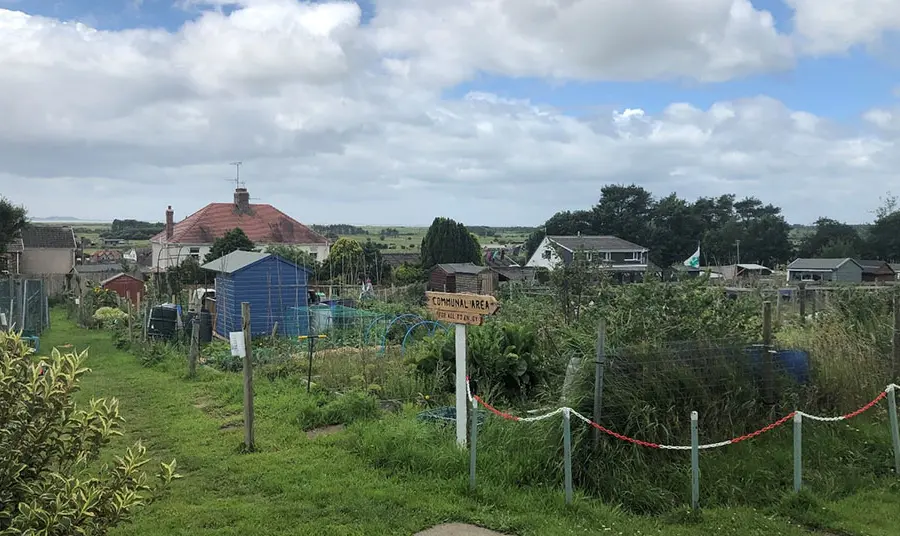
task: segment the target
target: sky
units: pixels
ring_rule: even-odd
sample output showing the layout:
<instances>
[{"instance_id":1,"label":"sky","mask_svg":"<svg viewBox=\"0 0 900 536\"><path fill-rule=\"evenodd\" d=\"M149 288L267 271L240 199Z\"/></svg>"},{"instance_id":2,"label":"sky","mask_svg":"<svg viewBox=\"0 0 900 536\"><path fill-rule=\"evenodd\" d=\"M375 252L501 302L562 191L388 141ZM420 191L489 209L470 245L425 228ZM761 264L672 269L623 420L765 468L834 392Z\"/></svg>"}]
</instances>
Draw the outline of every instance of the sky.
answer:
<instances>
[{"instance_id":1,"label":"sky","mask_svg":"<svg viewBox=\"0 0 900 536\"><path fill-rule=\"evenodd\" d=\"M160 221L171 204L178 221L210 202L231 202L237 161L253 202L272 204L304 223L422 225L441 215L472 225L540 225L557 211L591 208L605 184L638 184L660 197L674 192L686 199L732 193L779 205L791 223L810 223L822 215L857 224L871 220L882 199L900 188L900 0L379 0L299 2L295 0L0 0L0 193L38 217L66 216L94 220L132 218Z\"/></svg>"}]
</instances>

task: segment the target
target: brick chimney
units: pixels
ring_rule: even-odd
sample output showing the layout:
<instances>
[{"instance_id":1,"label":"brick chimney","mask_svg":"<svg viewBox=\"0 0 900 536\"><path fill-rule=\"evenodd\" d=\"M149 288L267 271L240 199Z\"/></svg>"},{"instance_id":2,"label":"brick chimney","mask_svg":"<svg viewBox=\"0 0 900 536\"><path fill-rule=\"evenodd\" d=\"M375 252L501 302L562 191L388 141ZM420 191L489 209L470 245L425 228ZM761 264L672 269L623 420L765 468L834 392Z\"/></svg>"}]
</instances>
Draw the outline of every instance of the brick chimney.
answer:
<instances>
[{"instance_id":1,"label":"brick chimney","mask_svg":"<svg viewBox=\"0 0 900 536\"><path fill-rule=\"evenodd\" d=\"M165 225L166 237L167 241L172 240L174 232L174 212L171 206L168 206L166 213L166 221Z\"/></svg>"},{"instance_id":2,"label":"brick chimney","mask_svg":"<svg viewBox=\"0 0 900 536\"><path fill-rule=\"evenodd\" d=\"M237 212L241 214L246 214L250 212L250 196L248 190L242 187L235 188L234 197L234 202Z\"/></svg>"}]
</instances>

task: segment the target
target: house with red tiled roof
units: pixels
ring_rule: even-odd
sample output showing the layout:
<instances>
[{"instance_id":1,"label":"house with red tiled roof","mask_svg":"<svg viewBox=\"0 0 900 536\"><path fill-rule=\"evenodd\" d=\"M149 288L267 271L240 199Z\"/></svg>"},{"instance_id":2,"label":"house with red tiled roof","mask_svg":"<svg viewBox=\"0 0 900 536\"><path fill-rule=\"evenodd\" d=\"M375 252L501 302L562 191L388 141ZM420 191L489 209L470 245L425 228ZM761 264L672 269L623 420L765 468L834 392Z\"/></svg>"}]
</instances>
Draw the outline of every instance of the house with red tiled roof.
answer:
<instances>
[{"instance_id":1,"label":"house with red tiled roof","mask_svg":"<svg viewBox=\"0 0 900 536\"><path fill-rule=\"evenodd\" d=\"M269 204L251 204L248 189L241 187L234 190L234 203L210 203L178 223L174 223L174 211L170 205L167 210L164 231L151 238L152 252L152 267L162 269L179 264L188 257L193 257L201 261L209 251L214 241L233 229L240 228L260 248L275 245L288 245L304 249L320 261L324 261L328 256L330 244L326 238Z\"/></svg>"}]
</instances>

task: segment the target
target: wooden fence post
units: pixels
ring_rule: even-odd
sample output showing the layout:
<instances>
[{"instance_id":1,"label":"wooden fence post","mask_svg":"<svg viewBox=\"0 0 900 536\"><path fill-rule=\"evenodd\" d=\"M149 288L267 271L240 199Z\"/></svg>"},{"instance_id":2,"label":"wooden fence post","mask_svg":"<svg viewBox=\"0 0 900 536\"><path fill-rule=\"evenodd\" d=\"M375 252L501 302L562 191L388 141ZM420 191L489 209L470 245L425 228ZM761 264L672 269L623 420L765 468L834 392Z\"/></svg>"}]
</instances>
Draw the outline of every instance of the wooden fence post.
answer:
<instances>
[{"instance_id":1,"label":"wooden fence post","mask_svg":"<svg viewBox=\"0 0 900 536\"><path fill-rule=\"evenodd\" d=\"M806 282L800 282L798 286L798 292L799 312L801 323L804 323L806 319Z\"/></svg>"},{"instance_id":2,"label":"wooden fence post","mask_svg":"<svg viewBox=\"0 0 900 536\"><path fill-rule=\"evenodd\" d=\"M252 344L251 329L250 306L249 302L242 302L241 308L242 318L242 327L245 349L243 359L244 411L244 420L245 436L244 440L246 451L251 452L254 448L254 422L253 395Z\"/></svg>"},{"instance_id":3,"label":"wooden fence post","mask_svg":"<svg viewBox=\"0 0 900 536\"><path fill-rule=\"evenodd\" d=\"M191 343L188 364L188 374L190 378L196 377L196 367L199 356L199 347L200 325L199 317L194 317L192 321L192 328Z\"/></svg>"},{"instance_id":4,"label":"wooden fence post","mask_svg":"<svg viewBox=\"0 0 900 536\"><path fill-rule=\"evenodd\" d=\"M127 323L127 327L129 342L133 342L133 310L130 292L126 292L126 303Z\"/></svg>"}]
</instances>

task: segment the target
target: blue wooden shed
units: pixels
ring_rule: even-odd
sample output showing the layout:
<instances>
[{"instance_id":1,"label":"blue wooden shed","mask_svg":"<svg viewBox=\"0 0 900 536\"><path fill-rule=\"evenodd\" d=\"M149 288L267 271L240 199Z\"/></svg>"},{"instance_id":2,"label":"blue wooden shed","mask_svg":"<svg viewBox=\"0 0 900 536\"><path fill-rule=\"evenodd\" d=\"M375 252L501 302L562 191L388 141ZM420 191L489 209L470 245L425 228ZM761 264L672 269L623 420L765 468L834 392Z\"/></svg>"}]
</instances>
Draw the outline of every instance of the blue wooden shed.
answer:
<instances>
[{"instance_id":1,"label":"blue wooden shed","mask_svg":"<svg viewBox=\"0 0 900 536\"><path fill-rule=\"evenodd\" d=\"M307 316L299 319L297 311L308 309L308 280L311 272L306 268L295 264L275 255L258 252L236 251L201 266L206 270L216 272L215 287L216 293L215 330L218 335L228 337L229 332L241 331L241 302L249 302L251 317L251 335L270 335L276 322L278 323L278 333L287 336L306 335L309 323Z\"/></svg>"}]
</instances>

